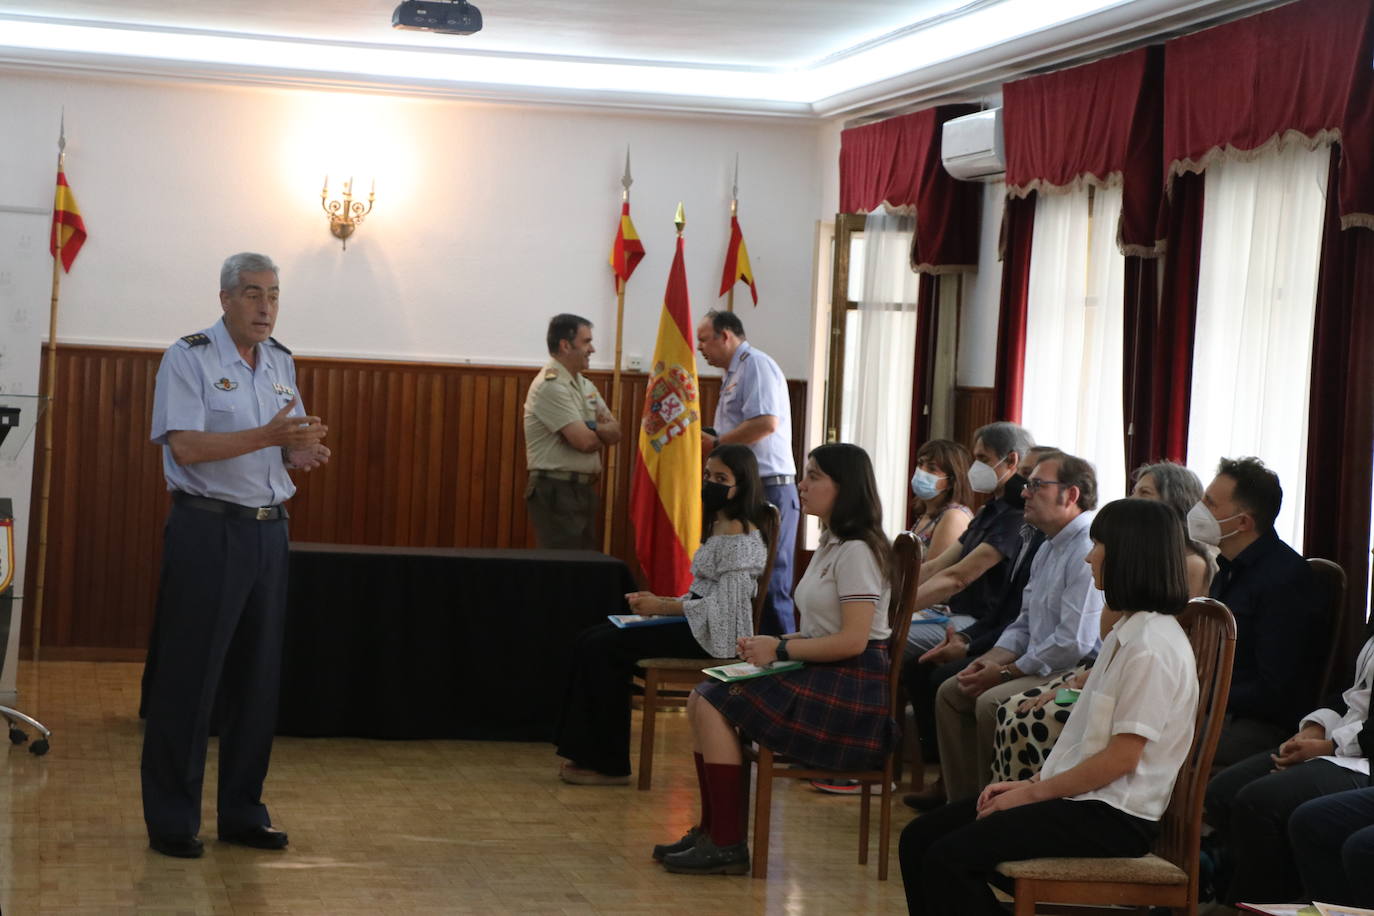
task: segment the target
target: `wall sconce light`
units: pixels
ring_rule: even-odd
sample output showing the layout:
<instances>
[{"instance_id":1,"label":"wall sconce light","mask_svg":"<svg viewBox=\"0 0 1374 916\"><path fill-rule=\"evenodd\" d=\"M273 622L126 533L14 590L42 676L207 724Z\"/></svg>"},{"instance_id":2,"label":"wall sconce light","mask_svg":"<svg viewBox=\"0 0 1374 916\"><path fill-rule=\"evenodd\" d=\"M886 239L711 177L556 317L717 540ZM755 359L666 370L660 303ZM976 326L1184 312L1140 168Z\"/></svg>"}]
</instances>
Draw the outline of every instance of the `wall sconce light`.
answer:
<instances>
[{"instance_id":1,"label":"wall sconce light","mask_svg":"<svg viewBox=\"0 0 1374 916\"><path fill-rule=\"evenodd\" d=\"M344 184L341 200L328 201L328 178L326 174L321 195L322 208L329 217L331 234L342 241L345 251L347 240L372 209L375 198L375 177L365 205L362 201L353 201L353 178L349 178Z\"/></svg>"}]
</instances>

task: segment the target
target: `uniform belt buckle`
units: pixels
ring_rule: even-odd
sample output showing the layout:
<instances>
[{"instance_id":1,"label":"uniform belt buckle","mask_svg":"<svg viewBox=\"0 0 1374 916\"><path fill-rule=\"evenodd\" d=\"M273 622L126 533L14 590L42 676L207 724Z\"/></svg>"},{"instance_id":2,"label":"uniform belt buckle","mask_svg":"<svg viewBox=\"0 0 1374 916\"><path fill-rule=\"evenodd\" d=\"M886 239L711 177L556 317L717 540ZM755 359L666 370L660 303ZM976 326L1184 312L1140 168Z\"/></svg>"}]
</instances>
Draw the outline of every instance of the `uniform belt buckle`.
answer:
<instances>
[{"instance_id":1,"label":"uniform belt buckle","mask_svg":"<svg viewBox=\"0 0 1374 916\"><path fill-rule=\"evenodd\" d=\"M256 520L261 521L270 520L273 507L260 507L256 509Z\"/></svg>"}]
</instances>

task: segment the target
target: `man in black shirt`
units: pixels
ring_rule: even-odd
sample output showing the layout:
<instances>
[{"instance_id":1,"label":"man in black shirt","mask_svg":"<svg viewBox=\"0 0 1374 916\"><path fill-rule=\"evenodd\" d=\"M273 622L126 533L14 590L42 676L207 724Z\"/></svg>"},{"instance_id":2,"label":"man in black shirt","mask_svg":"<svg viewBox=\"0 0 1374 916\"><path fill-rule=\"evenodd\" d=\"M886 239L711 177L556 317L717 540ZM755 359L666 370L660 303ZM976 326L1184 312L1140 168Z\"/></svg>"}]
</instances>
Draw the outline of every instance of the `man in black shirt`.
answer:
<instances>
[{"instance_id":1,"label":"man in black shirt","mask_svg":"<svg viewBox=\"0 0 1374 916\"><path fill-rule=\"evenodd\" d=\"M1222 459L1217 474L1188 518L1193 539L1219 546L1218 571L1211 583L1210 596L1228 605L1237 623L1236 653L1224 727L1214 762L1227 766L1260 751L1271 750L1291 735L1298 719L1314 705L1326 654L1329 623L1325 618L1325 597L1319 594L1307 562L1279 537L1273 527L1283 498L1279 478L1257 458Z\"/></svg>"},{"instance_id":2,"label":"man in black shirt","mask_svg":"<svg viewBox=\"0 0 1374 916\"><path fill-rule=\"evenodd\" d=\"M1002 562L990 567L1001 580L991 604L979 604L987 599L985 590L966 587L948 598L952 613L957 609L976 618L972 624L957 632L950 626L941 644L919 656L905 660L902 678L912 705L922 747L933 752L935 743L934 698L939 685L965 667L972 660L993 646L1007 625L1018 616L1033 557L1044 540L1044 534L1023 522L1023 501L1021 493L1026 477L1042 455L1057 451L1049 447L1028 445L1017 457L1015 472L1006 477L990 502L975 517L959 546L977 564L977 550L990 549L995 544ZM924 596L938 594L965 574L957 568L966 562L962 559L952 567L926 576L930 563L922 568L924 580L918 594L918 608ZM943 802L943 785L938 782L921 795L905 797L908 804L921 810ZM1029 433L1011 424L993 424L975 433L975 457L989 449L983 433L1005 425L1021 431L1029 442ZM987 537L969 536L977 528L990 533ZM1007 537L1007 529L1015 521L1014 541ZM986 437L997 440L996 430Z\"/></svg>"}]
</instances>

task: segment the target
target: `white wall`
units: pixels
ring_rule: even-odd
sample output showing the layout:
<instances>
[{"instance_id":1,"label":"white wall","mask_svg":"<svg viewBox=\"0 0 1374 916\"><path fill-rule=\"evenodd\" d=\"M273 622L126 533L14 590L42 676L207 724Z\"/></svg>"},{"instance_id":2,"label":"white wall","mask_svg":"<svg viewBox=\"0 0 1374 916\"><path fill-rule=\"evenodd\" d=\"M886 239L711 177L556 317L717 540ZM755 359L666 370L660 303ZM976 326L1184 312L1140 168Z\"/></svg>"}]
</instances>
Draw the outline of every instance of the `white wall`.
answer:
<instances>
[{"instance_id":1,"label":"white wall","mask_svg":"<svg viewBox=\"0 0 1374 916\"><path fill-rule=\"evenodd\" d=\"M257 250L275 257L282 269L283 303L276 336L300 354L523 364L543 361L546 318L558 311L577 311L597 324L597 366L609 367L614 353L614 289L607 260L618 213L620 176L627 141L633 154L632 214L649 253L628 285L624 355L650 356L674 242L672 217L679 199L686 205L688 272L695 316L715 304L728 227L731 175L736 151L740 157L741 220L762 297L754 310L743 286L735 295L752 341L776 357L790 378L808 375L814 222L832 206L822 207L821 124L772 119L725 119L500 106L394 96L0 74L0 206L50 206L59 111L66 110L69 175L91 236L64 288L59 340L162 346L217 319L218 264L232 251ZM319 190L326 170L334 188L351 173L361 188L376 177L377 207L343 252L320 209Z\"/></svg>"}]
</instances>

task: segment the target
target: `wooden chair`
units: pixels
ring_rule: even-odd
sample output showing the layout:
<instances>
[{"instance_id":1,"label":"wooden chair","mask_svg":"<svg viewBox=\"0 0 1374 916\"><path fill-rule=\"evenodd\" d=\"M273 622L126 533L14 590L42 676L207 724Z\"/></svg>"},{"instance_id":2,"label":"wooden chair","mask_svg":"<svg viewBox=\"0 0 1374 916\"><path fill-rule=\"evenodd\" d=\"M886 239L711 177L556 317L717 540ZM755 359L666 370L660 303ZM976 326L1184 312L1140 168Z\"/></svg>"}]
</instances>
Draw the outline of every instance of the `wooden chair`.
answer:
<instances>
[{"instance_id":1,"label":"wooden chair","mask_svg":"<svg viewBox=\"0 0 1374 916\"><path fill-rule=\"evenodd\" d=\"M1014 916L1034 916L1040 903L1073 904L1072 913L1091 912L1082 906L1170 907L1174 912L1196 916L1198 903L1199 849L1205 789L1224 718L1235 650L1236 625L1227 607L1210 598L1193 599L1179 619L1187 632L1195 652L1200 688L1193 741L1161 823L1153 854L1138 858L1047 858L1001 863L996 871L1014 880Z\"/></svg>"},{"instance_id":2,"label":"wooden chair","mask_svg":"<svg viewBox=\"0 0 1374 916\"><path fill-rule=\"evenodd\" d=\"M639 659L636 664L644 673L634 678L634 683L643 690L643 710L637 788L647 791L651 786L656 717L660 710L685 707L686 699L692 688L703 680L703 669L723 663L721 659L705 658L676 658L659 657ZM759 631L776 555L775 547L780 523L780 513L776 506L770 506L771 511L764 535L769 548L766 565L758 580L753 606L753 632Z\"/></svg>"},{"instance_id":3,"label":"wooden chair","mask_svg":"<svg viewBox=\"0 0 1374 916\"><path fill-rule=\"evenodd\" d=\"M847 771L811 768L792 768L788 760L765 747L745 748L744 783L748 785L748 762L758 766L752 846L753 878L766 878L773 780L779 778L807 780L818 779L857 779L861 784L861 798L858 863L867 864L870 827L871 789L875 783L880 786L880 843L879 880L887 880L890 841L893 784L902 751L901 742L895 742L884 758L882 769ZM889 711L894 721L901 723L905 699L899 687L901 654L911 621L919 576L919 555L916 540L905 531L894 541L893 558L898 570L896 588L889 602L888 620L892 631L888 641L890 665L888 684Z\"/></svg>"},{"instance_id":4,"label":"wooden chair","mask_svg":"<svg viewBox=\"0 0 1374 916\"><path fill-rule=\"evenodd\" d=\"M1326 661L1321 676L1314 702L1319 704L1334 687L1340 687L1337 677L1342 658L1340 651L1345 621L1344 615L1347 585L1346 576L1341 566L1329 560L1310 557L1307 561L1319 593L1324 597L1329 629Z\"/></svg>"}]
</instances>

